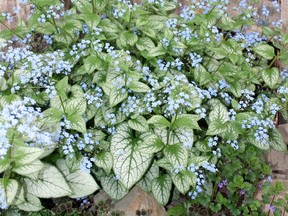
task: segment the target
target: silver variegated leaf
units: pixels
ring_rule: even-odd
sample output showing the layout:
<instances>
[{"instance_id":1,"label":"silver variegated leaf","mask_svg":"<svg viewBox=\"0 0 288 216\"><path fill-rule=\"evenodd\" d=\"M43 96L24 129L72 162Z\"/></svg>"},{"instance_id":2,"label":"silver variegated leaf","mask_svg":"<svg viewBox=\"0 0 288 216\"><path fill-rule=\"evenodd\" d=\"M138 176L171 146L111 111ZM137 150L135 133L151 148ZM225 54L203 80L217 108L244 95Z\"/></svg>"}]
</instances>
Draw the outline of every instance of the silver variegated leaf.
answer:
<instances>
[{"instance_id":1,"label":"silver variegated leaf","mask_svg":"<svg viewBox=\"0 0 288 216\"><path fill-rule=\"evenodd\" d=\"M44 169L41 170L38 174L38 178L36 179L32 179L26 178L24 179L26 183L28 192L40 198L54 198L71 195L73 193L72 192L63 175L56 167L50 165L46 165Z\"/></svg>"},{"instance_id":2,"label":"silver variegated leaf","mask_svg":"<svg viewBox=\"0 0 288 216\"><path fill-rule=\"evenodd\" d=\"M68 168L65 160L63 159L58 159L56 163L58 168L60 169L65 176L66 179L68 184L72 190L72 195L68 195L72 198L79 198L90 195L100 188L99 187L92 176L88 173L84 171L80 170L77 170L73 172L70 172L69 168Z\"/></svg>"},{"instance_id":3,"label":"silver variegated leaf","mask_svg":"<svg viewBox=\"0 0 288 216\"><path fill-rule=\"evenodd\" d=\"M152 181L152 192L154 196L159 203L164 206L168 203L171 193L172 185L172 181L170 176L168 175L162 175Z\"/></svg>"},{"instance_id":4,"label":"silver variegated leaf","mask_svg":"<svg viewBox=\"0 0 288 216\"><path fill-rule=\"evenodd\" d=\"M137 142L135 141L135 137L131 137L131 130L127 124L121 124L117 129L117 133L112 137L110 150L113 156L114 164L113 169L116 174L120 176L120 180L123 185L129 190L135 183L139 181L144 174L148 168L151 162L153 154L148 154L144 152L137 151Z\"/></svg>"},{"instance_id":5,"label":"silver variegated leaf","mask_svg":"<svg viewBox=\"0 0 288 216\"><path fill-rule=\"evenodd\" d=\"M127 194L129 190L124 187L120 181L115 178L115 176L111 175L107 177L101 177L100 182L101 180L101 184L105 192L112 198L118 200L122 198Z\"/></svg>"}]
</instances>

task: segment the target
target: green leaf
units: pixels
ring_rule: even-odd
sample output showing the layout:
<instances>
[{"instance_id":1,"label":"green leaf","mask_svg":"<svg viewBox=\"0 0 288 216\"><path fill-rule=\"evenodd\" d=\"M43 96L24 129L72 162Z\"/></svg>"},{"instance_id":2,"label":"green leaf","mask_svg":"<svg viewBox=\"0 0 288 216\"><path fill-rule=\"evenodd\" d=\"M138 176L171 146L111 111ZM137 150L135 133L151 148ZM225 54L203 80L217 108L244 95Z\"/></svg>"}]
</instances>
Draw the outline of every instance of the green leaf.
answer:
<instances>
[{"instance_id":1,"label":"green leaf","mask_svg":"<svg viewBox=\"0 0 288 216\"><path fill-rule=\"evenodd\" d=\"M2 158L0 161L0 174L6 170L10 167L10 161L6 155L3 160Z\"/></svg>"},{"instance_id":2,"label":"green leaf","mask_svg":"<svg viewBox=\"0 0 288 216\"><path fill-rule=\"evenodd\" d=\"M201 151L202 152L211 152L211 148L209 146L208 148L207 142L201 141L197 141L199 142L196 142L195 146L197 150Z\"/></svg>"},{"instance_id":3,"label":"green leaf","mask_svg":"<svg viewBox=\"0 0 288 216\"><path fill-rule=\"evenodd\" d=\"M52 5L58 4L58 1L56 0L34 0L33 3L33 4L37 5L37 6L42 8L43 7L49 5L49 6Z\"/></svg>"},{"instance_id":4,"label":"green leaf","mask_svg":"<svg viewBox=\"0 0 288 216\"><path fill-rule=\"evenodd\" d=\"M168 159L171 164L178 165L183 165L184 167L187 165L188 157L188 152L186 148L185 148L180 144L173 144L175 145L170 145L166 146L164 150L164 154Z\"/></svg>"},{"instance_id":5,"label":"green leaf","mask_svg":"<svg viewBox=\"0 0 288 216\"><path fill-rule=\"evenodd\" d=\"M242 185L242 184L244 180L242 176L240 175L235 175L233 179L233 182L238 186Z\"/></svg>"},{"instance_id":6,"label":"green leaf","mask_svg":"<svg viewBox=\"0 0 288 216\"><path fill-rule=\"evenodd\" d=\"M111 152L105 151L103 151L99 153L96 153L94 157L94 161L95 165L101 168L103 168L107 175L108 174L110 173L113 166L113 154L112 156Z\"/></svg>"},{"instance_id":7,"label":"green leaf","mask_svg":"<svg viewBox=\"0 0 288 216\"><path fill-rule=\"evenodd\" d=\"M154 43L151 39L147 37L142 37L144 38L140 38L136 44L137 49L141 51L145 51L143 50L149 51L154 48L155 48L155 44Z\"/></svg>"},{"instance_id":8,"label":"green leaf","mask_svg":"<svg viewBox=\"0 0 288 216\"><path fill-rule=\"evenodd\" d=\"M121 33L119 38L117 40L119 44L120 42L120 45L125 47L126 46L128 45L133 46L137 43L138 39L138 36L136 34L126 31Z\"/></svg>"},{"instance_id":9,"label":"green leaf","mask_svg":"<svg viewBox=\"0 0 288 216\"><path fill-rule=\"evenodd\" d=\"M65 91L67 91L67 87L70 88L70 85L68 83L68 76L65 76L63 79L59 80L55 86L55 87L58 92L61 91L67 92Z\"/></svg>"},{"instance_id":10,"label":"green leaf","mask_svg":"<svg viewBox=\"0 0 288 216\"><path fill-rule=\"evenodd\" d=\"M92 104L87 105L87 110L86 108L85 114L88 120L88 121L92 119L95 115L98 108L96 107L98 106L94 106L96 105L92 103Z\"/></svg>"},{"instance_id":11,"label":"green leaf","mask_svg":"<svg viewBox=\"0 0 288 216\"><path fill-rule=\"evenodd\" d=\"M147 58L151 58L163 55L167 52L165 50L162 46L158 46L158 47L153 48L148 52L147 57Z\"/></svg>"},{"instance_id":12,"label":"green leaf","mask_svg":"<svg viewBox=\"0 0 288 216\"><path fill-rule=\"evenodd\" d=\"M94 54L90 55L84 59L84 68L86 70L78 74L85 74L85 73L89 74L93 73L96 69L98 70L102 70L103 68L103 60L96 55L92 55Z\"/></svg>"},{"instance_id":13,"label":"green leaf","mask_svg":"<svg viewBox=\"0 0 288 216\"><path fill-rule=\"evenodd\" d=\"M275 67L267 69L266 69L262 71L262 77L264 81L270 88L274 89L278 83L279 82L280 84L280 77L279 70Z\"/></svg>"},{"instance_id":14,"label":"green leaf","mask_svg":"<svg viewBox=\"0 0 288 216\"><path fill-rule=\"evenodd\" d=\"M177 9L176 8L176 7L175 3L171 2L165 2L164 7L161 6L159 9L165 11L169 11Z\"/></svg>"},{"instance_id":15,"label":"green leaf","mask_svg":"<svg viewBox=\"0 0 288 216\"><path fill-rule=\"evenodd\" d=\"M93 0L94 2L94 3L96 10L101 12L105 11L106 5L107 7L108 1L106 0Z\"/></svg>"},{"instance_id":16,"label":"green leaf","mask_svg":"<svg viewBox=\"0 0 288 216\"><path fill-rule=\"evenodd\" d=\"M161 115L155 115L151 117L147 122L148 124L152 124L158 126L170 127L171 123L164 117Z\"/></svg>"},{"instance_id":17,"label":"green leaf","mask_svg":"<svg viewBox=\"0 0 288 216\"><path fill-rule=\"evenodd\" d=\"M169 208L167 212L168 216L181 216L186 215L186 211L187 213L185 206L183 205L177 205L175 206L171 207L173 208Z\"/></svg>"},{"instance_id":18,"label":"green leaf","mask_svg":"<svg viewBox=\"0 0 288 216\"><path fill-rule=\"evenodd\" d=\"M79 198L90 195L100 188L99 187L92 176L88 173L84 171L80 170L77 170L73 172L70 171L66 164L66 161L63 159L58 159L56 163L58 168L61 170L64 175L66 179L68 184L72 190L72 195L69 195L69 197L74 198Z\"/></svg>"},{"instance_id":19,"label":"green leaf","mask_svg":"<svg viewBox=\"0 0 288 216\"><path fill-rule=\"evenodd\" d=\"M76 39L75 36L71 36L71 34L70 34L65 31L61 31L60 33L55 34L54 38L57 42L62 43L68 46L73 43L74 40Z\"/></svg>"},{"instance_id":20,"label":"green leaf","mask_svg":"<svg viewBox=\"0 0 288 216\"><path fill-rule=\"evenodd\" d=\"M220 103L217 103L216 105L210 113L209 116L209 124L208 129L206 133L206 135L215 135L223 133L227 130L227 126L226 128L225 124L228 120L229 114L226 107Z\"/></svg>"},{"instance_id":21,"label":"green leaf","mask_svg":"<svg viewBox=\"0 0 288 216\"><path fill-rule=\"evenodd\" d=\"M120 180L123 185L129 190L137 181L139 181L149 167L152 158L152 154L142 153L144 152L137 151L137 144L134 137L131 137L131 130L126 124L122 124L116 129L117 133L112 137L110 150L112 153L114 160L113 170L116 174L120 176Z\"/></svg>"},{"instance_id":22,"label":"green leaf","mask_svg":"<svg viewBox=\"0 0 288 216\"><path fill-rule=\"evenodd\" d=\"M223 124L227 122L228 120L229 115L226 107L220 103L218 103L213 109L210 113L209 118L209 119L211 122L216 121L218 121L222 123Z\"/></svg>"},{"instance_id":23,"label":"green leaf","mask_svg":"<svg viewBox=\"0 0 288 216\"><path fill-rule=\"evenodd\" d=\"M8 205L11 205L15 199L18 191L19 184L16 180L12 179L4 179L0 178L0 190L5 192L3 195L1 194L4 198L4 202ZM4 183L5 181L5 185Z\"/></svg>"},{"instance_id":24,"label":"green leaf","mask_svg":"<svg viewBox=\"0 0 288 216\"><path fill-rule=\"evenodd\" d=\"M22 100L22 98L18 95L14 94L10 94L8 95L2 95L0 98L0 107L4 107L5 105L9 104L13 101L18 100Z\"/></svg>"},{"instance_id":25,"label":"green leaf","mask_svg":"<svg viewBox=\"0 0 288 216\"><path fill-rule=\"evenodd\" d=\"M14 36L13 31L7 30L9 29L3 29L5 30L1 30L0 33L0 38L2 39L9 40Z\"/></svg>"},{"instance_id":26,"label":"green leaf","mask_svg":"<svg viewBox=\"0 0 288 216\"><path fill-rule=\"evenodd\" d=\"M37 28L36 26L35 31L43 34L50 35L55 33L56 31L56 29L54 25L48 22L44 22L46 23L38 23Z\"/></svg>"},{"instance_id":27,"label":"green leaf","mask_svg":"<svg viewBox=\"0 0 288 216\"><path fill-rule=\"evenodd\" d=\"M134 81L130 83L128 87L128 88L134 92L140 92L138 93L147 92L150 90L150 87L145 84L141 82L135 81Z\"/></svg>"},{"instance_id":28,"label":"green leaf","mask_svg":"<svg viewBox=\"0 0 288 216\"><path fill-rule=\"evenodd\" d=\"M83 89L78 85L76 84L72 86L70 90L71 91L71 95L73 95L69 98L72 100L73 99L81 99L85 101L87 101L84 98L84 94ZM83 102L78 102L82 105L83 105ZM66 93L69 94L69 91Z\"/></svg>"},{"instance_id":29,"label":"green leaf","mask_svg":"<svg viewBox=\"0 0 288 216\"><path fill-rule=\"evenodd\" d=\"M146 27L145 29L141 29L144 35L145 35L151 38L155 38L156 36L156 30Z\"/></svg>"},{"instance_id":30,"label":"green leaf","mask_svg":"<svg viewBox=\"0 0 288 216\"><path fill-rule=\"evenodd\" d=\"M12 150L12 155L11 155L14 160L17 161L17 164L29 164L34 161L38 159L45 151L44 147L43 149L34 147L16 146L15 147L13 152Z\"/></svg>"},{"instance_id":31,"label":"green leaf","mask_svg":"<svg viewBox=\"0 0 288 216\"><path fill-rule=\"evenodd\" d=\"M27 178L24 179L26 183L28 192L40 198L54 198L66 196L73 194L67 183L61 172L55 167L50 165L46 165L45 168L40 171L36 180Z\"/></svg>"},{"instance_id":32,"label":"green leaf","mask_svg":"<svg viewBox=\"0 0 288 216\"><path fill-rule=\"evenodd\" d=\"M83 14L79 14L79 19L82 19L87 25L91 30L99 24L101 19L100 20L100 16L94 13L81 13Z\"/></svg>"},{"instance_id":33,"label":"green leaf","mask_svg":"<svg viewBox=\"0 0 288 216\"><path fill-rule=\"evenodd\" d=\"M69 115L73 115L75 114L79 115L83 115L85 112L87 107L86 103L86 99L84 98L78 98L74 99L71 99L64 103L65 112Z\"/></svg>"},{"instance_id":34,"label":"green leaf","mask_svg":"<svg viewBox=\"0 0 288 216\"><path fill-rule=\"evenodd\" d=\"M44 168L44 164L39 160L35 160L30 163L26 164L19 164L16 160L16 164L12 171L20 175L21 175L25 176L33 173L38 172L42 169Z\"/></svg>"},{"instance_id":35,"label":"green leaf","mask_svg":"<svg viewBox=\"0 0 288 216\"><path fill-rule=\"evenodd\" d=\"M83 116L79 115L77 113L72 115L67 116L67 120L71 122L70 123L71 129L78 131L84 134L85 132L86 134L86 123Z\"/></svg>"},{"instance_id":36,"label":"green leaf","mask_svg":"<svg viewBox=\"0 0 288 216\"><path fill-rule=\"evenodd\" d=\"M125 188L119 180L116 180L115 176L111 175L107 177L102 177L100 178L101 184L105 192L112 198L118 200L122 198L127 194L129 190Z\"/></svg>"},{"instance_id":37,"label":"green leaf","mask_svg":"<svg viewBox=\"0 0 288 216\"><path fill-rule=\"evenodd\" d=\"M24 211L31 212L39 211L43 208L41 204L41 202L39 198L29 193L25 193L24 190L24 186L23 188L22 186L17 195L17 198L13 204L14 205L16 205L19 209Z\"/></svg>"},{"instance_id":38,"label":"green leaf","mask_svg":"<svg viewBox=\"0 0 288 216\"><path fill-rule=\"evenodd\" d=\"M239 55L235 54L230 54L228 57L233 64L235 65L238 61L240 59Z\"/></svg>"},{"instance_id":39,"label":"green leaf","mask_svg":"<svg viewBox=\"0 0 288 216\"><path fill-rule=\"evenodd\" d=\"M193 129L185 128L173 128L173 130L170 130L169 135L169 139L167 139L168 134L168 130L167 129L162 127L163 128L156 128L154 129L155 133L156 134L161 138L163 143L168 145L172 144L176 144L180 143L186 148L191 148L193 145L194 139L193 135L194 137ZM168 144L167 142L168 140Z\"/></svg>"},{"instance_id":40,"label":"green leaf","mask_svg":"<svg viewBox=\"0 0 288 216\"><path fill-rule=\"evenodd\" d=\"M172 40L170 44L170 46L174 47L172 48L182 49L183 49L183 50L187 48L187 46L182 42L178 40L179 41L176 41Z\"/></svg>"},{"instance_id":41,"label":"green leaf","mask_svg":"<svg viewBox=\"0 0 288 216\"><path fill-rule=\"evenodd\" d=\"M150 154L156 153L162 150L164 146L164 145L161 140L157 135L150 133L145 133L140 135L140 140L138 143L137 149L139 152L152 153Z\"/></svg>"},{"instance_id":42,"label":"green leaf","mask_svg":"<svg viewBox=\"0 0 288 216\"><path fill-rule=\"evenodd\" d=\"M269 36L270 37L275 35L276 33L274 30L267 26L261 26L263 34L266 36Z\"/></svg>"},{"instance_id":43,"label":"green leaf","mask_svg":"<svg viewBox=\"0 0 288 216\"><path fill-rule=\"evenodd\" d=\"M283 50L283 53L281 50L281 53L279 57L279 58L281 62L282 63L286 65L288 65L288 51L286 50L287 51Z\"/></svg>"},{"instance_id":44,"label":"green leaf","mask_svg":"<svg viewBox=\"0 0 288 216\"><path fill-rule=\"evenodd\" d=\"M117 34L119 31L119 29L117 25L109 20L110 19L105 19L101 20L99 25L102 30L107 33L113 33Z\"/></svg>"},{"instance_id":45,"label":"green leaf","mask_svg":"<svg viewBox=\"0 0 288 216\"><path fill-rule=\"evenodd\" d=\"M210 158L210 156L197 156L193 154L191 154L189 160L188 159L188 164L191 164L192 163L198 166L201 166L205 164L205 162L208 162Z\"/></svg>"},{"instance_id":46,"label":"green leaf","mask_svg":"<svg viewBox=\"0 0 288 216\"><path fill-rule=\"evenodd\" d=\"M58 113L59 116L60 114L60 112L64 114L63 106L61 105L64 103L60 103L64 101L64 97L62 98L61 96L57 95L55 95L50 101L50 106L51 108L58 109L57 113ZM59 94L64 94L64 92L63 92ZM52 116L51 114L50 118ZM61 116L62 118L62 115Z\"/></svg>"},{"instance_id":47,"label":"green leaf","mask_svg":"<svg viewBox=\"0 0 288 216\"><path fill-rule=\"evenodd\" d=\"M197 83L201 86L208 84L212 79L212 77L210 73L201 65L198 66L198 67L194 69L194 78Z\"/></svg>"},{"instance_id":48,"label":"green leaf","mask_svg":"<svg viewBox=\"0 0 288 216\"><path fill-rule=\"evenodd\" d=\"M172 187L172 181L169 175L162 175L152 181L152 192L154 196L159 203L164 206L168 203L169 200Z\"/></svg>"},{"instance_id":49,"label":"green leaf","mask_svg":"<svg viewBox=\"0 0 288 216\"><path fill-rule=\"evenodd\" d=\"M225 132L220 134L219 137L220 135L223 139L228 140L233 140L237 139L240 133L242 133L242 127L240 130L238 124L235 124L235 122L228 122L225 127L226 129L226 131Z\"/></svg>"},{"instance_id":50,"label":"green leaf","mask_svg":"<svg viewBox=\"0 0 288 216\"><path fill-rule=\"evenodd\" d=\"M287 151L287 145L285 144L281 134L278 129L274 129L271 134L270 137L270 146L274 149L278 151L282 151L285 152Z\"/></svg>"},{"instance_id":51,"label":"green leaf","mask_svg":"<svg viewBox=\"0 0 288 216\"><path fill-rule=\"evenodd\" d=\"M124 100L128 97L128 93L127 92L123 93L120 91L116 89L113 89L110 91L109 98L110 96L109 101L110 107L114 107L115 106Z\"/></svg>"},{"instance_id":52,"label":"green leaf","mask_svg":"<svg viewBox=\"0 0 288 216\"><path fill-rule=\"evenodd\" d=\"M230 31L231 30L234 28L235 22L233 19L228 16L222 16L221 19L221 25L220 23L221 29Z\"/></svg>"},{"instance_id":53,"label":"green leaf","mask_svg":"<svg viewBox=\"0 0 288 216\"><path fill-rule=\"evenodd\" d=\"M167 157L164 157L156 161L156 164L160 167L165 169L170 172L174 169L174 165L171 163Z\"/></svg>"},{"instance_id":54,"label":"green leaf","mask_svg":"<svg viewBox=\"0 0 288 216\"><path fill-rule=\"evenodd\" d=\"M0 91L5 91L8 87L6 83L7 83L5 78L3 77L1 77L0 80ZM0 42L1 44L1 40Z\"/></svg>"},{"instance_id":55,"label":"green leaf","mask_svg":"<svg viewBox=\"0 0 288 216\"><path fill-rule=\"evenodd\" d=\"M71 39L74 37L76 39L78 37L76 33L75 35L75 31L80 30L78 31L82 30L83 26L82 22L78 20L74 19L70 19L66 20L63 24L64 24L61 30L60 29L61 33L66 32L64 33L69 34Z\"/></svg>"},{"instance_id":56,"label":"green leaf","mask_svg":"<svg viewBox=\"0 0 288 216\"><path fill-rule=\"evenodd\" d=\"M147 192L151 192L152 188L152 183L153 179L157 178L159 175L159 168L155 162L154 162L150 168L142 179L138 184L143 190Z\"/></svg>"},{"instance_id":57,"label":"green leaf","mask_svg":"<svg viewBox=\"0 0 288 216\"><path fill-rule=\"evenodd\" d=\"M130 119L128 122L128 126L132 129L137 130L135 131L145 132L149 130L149 127L146 120L143 116L138 116L138 117L134 119Z\"/></svg>"},{"instance_id":58,"label":"green leaf","mask_svg":"<svg viewBox=\"0 0 288 216\"><path fill-rule=\"evenodd\" d=\"M85 0L79 0L74 3L75 4L77 8L80 13L93 13L92 9L93 10L92 4Z\"/></svg>"},{"instance_id":59,"label":"green leaf","mask_svg":"<svg viewBox=\"0 0 288 216\"><path fill-rule=\"evenodd\" d=\"M238 81L234 81L236 82L230 83L230 87L229 90L234 96L238 98L241 97L241 92L243 85L240 85L242 84Z\"/></svg>"},{"instance_id":60,"label":"green leaf","mask_svg":"<svg viewBox=\"0 0 288 216\"><path fill-rule=\"evenodd\" d=\"M172 180L174 184L179 191L180 192L183 194L185 194L189 191L190 187L189 182L188 184L189 180L189 176L187 172L190 172L188 171L180 171L179 173L175 174L170 174Z\"/></svg>"},{"instance_id":61,"label":"green leaf","mask_svg":"<svg viewBox=\"0 0 288 216\"><path fill-rule=\"evenodd\" d=\"M269 148L269 144L264 142L261 140L258 141L253 138L255 137L249 137L247 141L255 146L260 149L264 150L268 150Z\"/></svg>"},{"instance_id":62,"label":"green leaf","mask_svg":"<svg viewBox=\"0 0 288 216\"><path fill-rule=\"evenodd\" d=\"M182 115L178 115L176 120L173 123L173 127L186 128L196 129L201 130L201 129L198 124L198 120L201 118L197 115L187 114L180 114Z\"/></svg>"},{"instance_id":63,"label":"green leaf","mask_svg":"<svg viewBox=\"0 0 288 216\"><path fill-rule=\"evenodd\" d=\"M275 56L274 52L274 48L271 46L267 44L259 44L253 49L255 53L266 59L271 59Z\"/></svg>"}]
</instances>

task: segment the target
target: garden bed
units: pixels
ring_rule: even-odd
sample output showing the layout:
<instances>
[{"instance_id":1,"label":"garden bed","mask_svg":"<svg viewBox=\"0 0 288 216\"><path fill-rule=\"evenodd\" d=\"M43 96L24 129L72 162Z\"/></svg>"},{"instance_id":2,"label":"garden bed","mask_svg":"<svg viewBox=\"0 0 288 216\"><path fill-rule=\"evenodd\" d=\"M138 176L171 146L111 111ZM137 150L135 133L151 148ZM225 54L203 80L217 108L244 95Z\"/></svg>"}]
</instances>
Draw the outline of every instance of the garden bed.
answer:
<instances>
[{"instance_id":1,"label":"garden bed","mask_svg":"<svg viewBox=\"0 0 288 216\"><path fill-rule=\"evenodd\" d=\"M6 25L11 16L7 13L0 14L0 22L8 28L0 32L0 146L0 205L3 215L171 215L265 215L264 205L268 203L268 214L283 215L287 209L288 196L276 197L285 191L285 184L271 184L272 169L265 161L263 154L271 149L287 153L287 147L275 122L275 115L287 116L288 83L287 72L282 66L288 66L288 35L282 32L282 22L276 22L269 28L269 7L258 10L242 1L232 14L227 13L227 1L201 1L185 6L167 0L150 0L137 4L124 0L88 0L73 1L70 8L56 0L20 1L24 8L30 3L33 12L28 23L22 22L12 29ZM262 200L255 199L255 194L263 190ZM274 1L273 6L277 10L280 6ZM252 31L257 25L257 31Z\"/></svg>"}]
</instances>

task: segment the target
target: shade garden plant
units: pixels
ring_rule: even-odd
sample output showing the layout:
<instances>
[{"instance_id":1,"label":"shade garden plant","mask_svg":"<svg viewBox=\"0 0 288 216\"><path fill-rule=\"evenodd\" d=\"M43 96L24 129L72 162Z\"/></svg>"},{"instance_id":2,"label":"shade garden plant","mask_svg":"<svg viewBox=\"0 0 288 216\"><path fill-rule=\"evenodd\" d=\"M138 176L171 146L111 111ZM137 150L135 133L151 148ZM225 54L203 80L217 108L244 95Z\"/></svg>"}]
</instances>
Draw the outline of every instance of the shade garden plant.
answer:
<instances>
[{"instance_id":1,"label":"shade garden plant","mask_svg":"<svg viewBox=\"0 0 288 216\"><path fill-rule=\"evenodd\" d=\"M288 35L282 31L281 22L275 22L272 26L262 25L259 33L248 30L264 18L242 0L233 17L227 11L228 0L218 0L192 1L187 7L176 1L160 0L148 0L138 4L127 0L73 0L69 9L58 0L21 0L20 5L30 4L32 12L28 24L21 20L15 29L10 29L7 24L12 15L4 12L0 15L0 22L8 28L0 32L0 113L0 204L3 214L25 214L40 215L51 211L45 207L45 200L67 197L71 200L80 202L86 197L102 189L113 199L121 199L136 185L151 193L159 203L167 208L170 215L260 215L262 211L261 202L253 199L261 180L265 180L265 195L263 202L268 203L275 214L287 205L287 199L277 203L270 197L286 190L281 185L269 186L270 167L262 160L262 152L271 148L281 151L288 151L275 123L275 114L287 115L288 83L287 72L279 67L279 61L283 65L288 65ZM267 17L267 8L261 12Z\"/></svg>"}]
</instances>

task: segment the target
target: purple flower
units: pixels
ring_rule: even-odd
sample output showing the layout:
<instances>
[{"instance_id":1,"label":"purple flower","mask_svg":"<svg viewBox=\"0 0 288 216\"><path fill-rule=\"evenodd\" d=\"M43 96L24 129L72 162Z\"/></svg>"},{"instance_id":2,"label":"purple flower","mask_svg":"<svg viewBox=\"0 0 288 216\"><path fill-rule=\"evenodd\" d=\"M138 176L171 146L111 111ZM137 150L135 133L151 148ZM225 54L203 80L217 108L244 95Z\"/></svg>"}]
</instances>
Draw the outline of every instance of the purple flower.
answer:
<instances>
[{"instance_id":1,"label":"purple flower","mask_svg":"<svg viewBox=\"0 0 288 216\"><path fill-rule=\"evenodd\" d=\"M268 176L267 179L271 184L272 182L272 177L270 176Z\"/></svg>"},{"instance_id":2,"label":"purple flower","mask_svg":"<svg viewBox=\"0 0 288 216\"><path fill-rule=\"evenodd\" d=\"M275 207L274 206L270 204L269 207L269 211L275 212L273 211L275 211Z\"/></svg>"},{"instance_id":3,"label":"purple flower","mask_svg":"<svg viewBox=\"0 0 288 216\"><path fill-rule=\"evenodd\" d=\"M220 189L225 186L227 185L227 180L225 179L226 180L222 180L218 185L218 186Z\"/></svg>"},{"instance_id":4,"label":"purple flower","mask_svg":"<svg viewBox=\"0 0 288 216\"><path fill-rule=\"evenodd\" d=\"M245 195L246 193L247 192L243 189L241 189L240 192L241 195Z\"/></svg>"}]
</instances>

